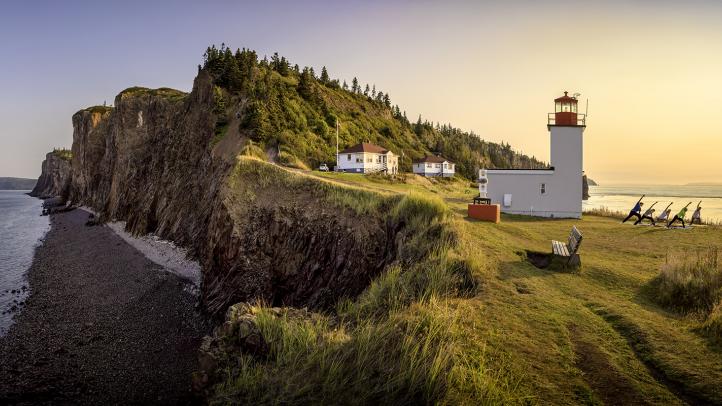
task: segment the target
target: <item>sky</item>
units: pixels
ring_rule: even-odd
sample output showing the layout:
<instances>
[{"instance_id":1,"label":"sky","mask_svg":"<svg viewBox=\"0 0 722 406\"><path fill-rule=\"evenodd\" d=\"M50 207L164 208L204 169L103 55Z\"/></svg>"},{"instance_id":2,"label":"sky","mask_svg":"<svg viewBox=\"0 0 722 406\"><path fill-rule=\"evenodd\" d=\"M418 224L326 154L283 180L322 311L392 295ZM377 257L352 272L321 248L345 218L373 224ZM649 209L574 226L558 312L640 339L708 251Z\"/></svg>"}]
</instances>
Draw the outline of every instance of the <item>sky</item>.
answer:
<instances>
[{"instance_id":1,"label":"sky","mask_svg":"<svg viewBox=\"0 0 722 406\"><path fill-rule=\"evenodd\" d=\"M603 184L677 184L722 181L722 2L688 1L468 1L243 1L1 2L0 19L0 176L37 177L44 154L56 147L70 147L72 140L71 114L88 106L111 102L120 91L130 86L169 87L189 91L206 46L213 44L252 48L262 55L277 52L300 66L327 67L331 77L349 81L355 76L387 93L413 121L418 117L476 132L485 140L510 143L514 149L547 161L549 157L549 137L546 125L547 112L553 112L553 100L565 91L580 93L581 109L588 105L589 116L584 137L584 169L590 177Z\"/></svg>"}]
</instances>

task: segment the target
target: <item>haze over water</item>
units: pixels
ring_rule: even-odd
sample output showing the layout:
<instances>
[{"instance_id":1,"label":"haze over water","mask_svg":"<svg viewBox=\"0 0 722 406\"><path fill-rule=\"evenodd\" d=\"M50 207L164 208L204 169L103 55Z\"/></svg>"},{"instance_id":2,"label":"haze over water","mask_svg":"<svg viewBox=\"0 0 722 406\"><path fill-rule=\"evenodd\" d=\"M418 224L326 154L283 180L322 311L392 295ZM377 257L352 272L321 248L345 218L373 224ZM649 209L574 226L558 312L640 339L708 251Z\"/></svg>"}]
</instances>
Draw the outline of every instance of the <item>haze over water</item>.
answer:
<instances>
[{"instance_id":1,"label":"haze over water","mask_svg":"<svg viewBox=\"0 0 722 406\"><path fill-rule=\"evenodd\" d=\"M40 243L45 234L49 229L49 216L40 216L42 209L43 201L26 195L26 191L10 191L0 190L0 336L4 335L12 322L12 317L17 312L8 312L14 306L21 309L18 303L24 301L29 293L29 288L26 278L26 273L32 262L35 249ZM26 290L21 289L26 285Z\"/></svg>"},{"instance_id":2,"label":"haze over water","mask_svg":"<svg viewBox=\"0 0 722 406\"><path fill-rule=\"evenodd\" d=\"M722 185L707 186L693 185L669 185L641 186L626 185L622 186L590 186L590 199L584 203L584 209L605 207L611 210L629 212L639 198L644 194L645 209L658 200L658 204L653 207L658 210L655 215L659 214L669 203L673 203L671 207L672 216L688 203L691 202L688 219L696 205L701 201L703 221L722 222Z\"/></svg>"}]
</instances>

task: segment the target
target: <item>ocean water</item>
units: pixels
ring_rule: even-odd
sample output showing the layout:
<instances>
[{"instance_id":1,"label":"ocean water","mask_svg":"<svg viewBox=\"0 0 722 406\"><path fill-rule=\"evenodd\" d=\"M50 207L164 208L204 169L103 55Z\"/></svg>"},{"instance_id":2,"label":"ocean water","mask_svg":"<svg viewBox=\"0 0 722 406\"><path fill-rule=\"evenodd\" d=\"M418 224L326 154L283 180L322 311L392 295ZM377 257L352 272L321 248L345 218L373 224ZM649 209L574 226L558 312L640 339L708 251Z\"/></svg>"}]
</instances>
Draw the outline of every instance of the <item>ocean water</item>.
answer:
<instances>
[{"instance_id":1,"label":"ocean water","mask_svg":"<svg viewBox=\"0 0 722 406\"><path fill-rule=\"evenodd\" d=\"M682 207L691 202L687 216L689 218L697 205L701 202L702 210L701 214L703 221L722 222L722 185L708 186L680 186L676 185L664 186L589 186L590 198L584 204L584 209L598 208L605 207L611 210L616 210L628 213L643 193L647 195L644 199L645 209L655 202L659 202L653 207L658 210L655 215L659 213L672 202L670 217L677 213Z\"/></svg>"},{"instance_id":2,"label":"ocean water","mask_svg":"<svg viewBox=\"0 0 722 406\"><path fill-rule=\"evenodd\" d=\"M39 245L49 228L49 216L40 216L42 209L42 200L25 195L29 191L10 191L0 190L0 336L4 335L12 322L13 315L22 309L21 303L25 301L29 293L26 277L26 273L32 262L35 248Z\"/></svg>"}]
</instances>

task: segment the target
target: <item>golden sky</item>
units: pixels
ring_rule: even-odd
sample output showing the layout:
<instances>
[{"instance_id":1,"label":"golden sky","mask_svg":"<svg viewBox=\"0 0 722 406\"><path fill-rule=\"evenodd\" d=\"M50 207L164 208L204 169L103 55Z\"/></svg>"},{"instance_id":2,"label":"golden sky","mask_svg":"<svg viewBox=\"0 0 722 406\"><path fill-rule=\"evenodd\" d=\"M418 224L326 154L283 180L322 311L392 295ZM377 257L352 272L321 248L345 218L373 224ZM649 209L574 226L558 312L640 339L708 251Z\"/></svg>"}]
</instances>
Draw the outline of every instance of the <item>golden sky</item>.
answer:
<instances>
[{"instance_id":1,"label":"golden sky","mask_svg":"<svg viewBox=\"0 0 722 406\"><path fill-rule=\"evenodd\" d=\"M430 7L421 11L404 10L396 15L400 24L394 34L386 33L393 50L380 52L361 40L354 43L355 53L344 62L344 70L352 71L352 65L363 65L369 54L381 64L368 67L365 73L383 84L381 88L390 90L393 101L405 107L413 120L420 113L431 120L449 122L464 129L473 130L486 139L509 142L514 148L543 159L549 159L546 113L553 111L553 100L565 90L582 93L581 106L589 99L589 116L585 139L585 171L593 178L602 183L683 184L689 182L722 182L722 13L718 6L701 3L667 2L603 2L597 6L574 2L546 4L525 2L503 7L480 5L457 9L449 5Z\"/></svg>"},{"instance_id":2,"label":"golden sky","mask_svg":"<svg viewBox=\"0 0 722 406\"><path fill-rule=\"evenodd\" d=\"M302 66L327 67L332 77L349 81L356 75L362 84L375 84L414 119L418 116L473 131L490 141L507 141L516 149L548 161L550 146L545 117L564 90L581 93L582 108L588 97L590 114L585 135L585 171L601 183L670 184L722 181L722 2L654 0L618 1L411 1L291 1L241 2L220 0L209 3L184 1L172 3L93 2L83 5L19 3L0 12L0 37L14 39L0 43L3 62L0 66L0 176L37 176L44 154L56 146L70 146L72 139L71 115L78 109L112 100L122 89L135 85L189 90L205 46L222 43L254 49L264 56L277 52Z\"/></svg>"}]
</instances>

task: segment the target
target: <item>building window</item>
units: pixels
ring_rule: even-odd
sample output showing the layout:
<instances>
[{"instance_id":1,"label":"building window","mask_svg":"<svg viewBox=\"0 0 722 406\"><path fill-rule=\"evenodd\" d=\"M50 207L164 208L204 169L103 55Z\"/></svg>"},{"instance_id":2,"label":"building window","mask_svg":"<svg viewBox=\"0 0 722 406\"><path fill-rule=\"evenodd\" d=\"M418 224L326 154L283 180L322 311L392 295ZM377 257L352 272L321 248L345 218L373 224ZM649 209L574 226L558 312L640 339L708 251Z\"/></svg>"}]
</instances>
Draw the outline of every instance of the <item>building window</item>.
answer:
<instances>
[{"instance_id":1,"label":"building window","mask_svg":"<svg viewBox=\"0 0 722 406\"><path fill-rule=\"evenodd\" d=\"M432 164L431 163L427 163L426 166L428 168L432 168Z\"/></svg>"},{"instance_id":2,"label":"building window","mask_svg":"<svg viewBox=\"0 0 722 406\"><path fill-rule=\"evenodd\" d=\"M545 194L546 192L546 187L545 183L541 183L540 188L540 192L541 194Z\"/></svg>"},{"instance_id":3,"label":"building window","mask_svg":"<svg viewBox=\"0 0 722 406\"><path fill-rule=\"evenodd\" d=\"M441 164L436 164L436 168L441 168Z\"/></svg>"},{"instance_id":4,"label":"building window","mask_svg":"<svg viewBox=\"0 0 722 406\"><path fill-rule=\"evenodd\" d=\"M350 162L351 158L351 154L348 154L347 156L347 160L349 160Z\"/></svg>"}]
</instances>

